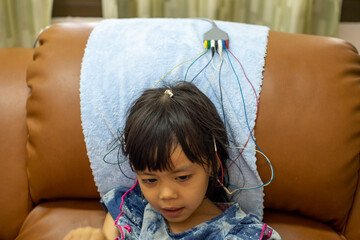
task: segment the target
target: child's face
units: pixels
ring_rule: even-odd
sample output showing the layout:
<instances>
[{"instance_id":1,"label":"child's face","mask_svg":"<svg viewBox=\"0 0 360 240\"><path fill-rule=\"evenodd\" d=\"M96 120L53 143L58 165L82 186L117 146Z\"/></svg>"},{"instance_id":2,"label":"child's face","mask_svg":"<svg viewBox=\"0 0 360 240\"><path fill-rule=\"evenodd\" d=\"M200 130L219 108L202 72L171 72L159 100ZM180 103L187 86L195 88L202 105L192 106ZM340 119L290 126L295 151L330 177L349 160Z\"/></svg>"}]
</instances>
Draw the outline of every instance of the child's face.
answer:
<instances>
[{"instance_id":1,"label":"child's face","mask_svg":"<svg viewBox=\"0 0 360 240\"><path fill-rule=\"evenodd\" d=\"M150 171L146 170L141 172L136 172L142 192L147 200L152 206L155 209L160 212L169 224L174 223L180 223L186 221L190 221L195 218L201 218L201 214L209 214L207 207L210 201L205 195L207 190L209 178L208 170L198 164L193 163L188 159L180 146L178 146L171 156L173 167L173 169L168 171Z\"/></svg>"}]
</instances>

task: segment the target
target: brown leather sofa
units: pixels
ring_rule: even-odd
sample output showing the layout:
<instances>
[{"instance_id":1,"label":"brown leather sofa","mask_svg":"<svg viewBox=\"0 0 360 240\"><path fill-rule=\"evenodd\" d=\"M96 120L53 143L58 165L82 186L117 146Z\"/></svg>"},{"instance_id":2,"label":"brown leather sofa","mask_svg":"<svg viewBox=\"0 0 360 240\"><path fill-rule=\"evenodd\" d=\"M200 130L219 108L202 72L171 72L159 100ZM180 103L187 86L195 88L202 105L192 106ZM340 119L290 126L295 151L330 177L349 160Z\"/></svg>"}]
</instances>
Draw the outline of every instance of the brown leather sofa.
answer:
<instances>
[{"instance_id":1,"label":"brown leather sofa","mask_svg":"<svg viewBox=\"0 0 360 240\"><path fill-rule=\"evenodd\" d=\"M341 240L360 240L360 186L359 182L360 156L360 58L353 46L342 40L324 37L284 33L271 31L269 39L259 111L255 132L258 143L272 161L275 171L275 179L265 190L265 212L264 221L276 229L284 239L302 240L314 239ZM55 25L43 32L35 49L14 48L10 49L0 49L0 172L0 239L62 239L69 230L83 226L101 227L105 215L99 203L99 195L95 186L87 155L80 122L79 81L81 61L88 36L93 28L93 24L72 23ZM270 178L270 172L265 161L259 156L258 169L264 181Z\"/></svg>"}]
</instances>

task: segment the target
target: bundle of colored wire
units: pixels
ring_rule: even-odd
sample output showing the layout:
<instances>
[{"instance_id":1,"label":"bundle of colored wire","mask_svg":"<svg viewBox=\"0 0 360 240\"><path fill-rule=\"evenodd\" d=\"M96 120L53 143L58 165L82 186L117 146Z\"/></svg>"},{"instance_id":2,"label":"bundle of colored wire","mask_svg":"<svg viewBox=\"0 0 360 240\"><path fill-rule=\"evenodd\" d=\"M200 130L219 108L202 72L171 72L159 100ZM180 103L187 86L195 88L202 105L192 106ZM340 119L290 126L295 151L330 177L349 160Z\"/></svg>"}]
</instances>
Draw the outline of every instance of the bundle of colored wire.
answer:
<instances>
[{"instance_id":1,"label":"bundle of colored wire","mask_svg":"<svg viewBox=\"0 0 360 240\"><path fill-rule=\"evenodd\" d=\"M254 137L252 132L253 132L249 124L249 120L248 120L246 108L245 101L242 89L239 78L235 70L231 61L228 53L227 53L229 50L227 44L227 48L225 50L227 54L228 59L231 67L236 77L241 95L243 105L246 124L248 128L251 139L252 139L256 146L259 150L254 149L254 151L256 151L262 154L265 158L269 164L271 169L272 175L271 173L271 178L267 183L259 185L259 186L247 188L238 188L235 186L231 185L229 181L225 178L225 179L228 183L228 184L236 189L241 190L249 190L256 189L269 185L272 180L273 180L274 176L273 168L271 163L269 159L266 156L258 145ZM255 93L256 94L255 90L252 84L250 83ZM258 103L258 97L257 99L257 105ZM249 82L250 82L248 78L246 77ZM240 62L239 60L240 65L242 66ZM245 76L246 74L244 70ZM237 147L240 148L242 147Z\"/></svg>"},{"instance_id":2,"label":"bundle of colored wire","mask_svg":"<svg viewBox=\"0 0 360 240\"><path fill-rule=\"evenodd\" d=\"M274 177L274 172L273 167L269 159L268 158L262 151L254 149L241 147L231 147L230 145L230 148L235 148L239 149L255 151L263 155L269 164L271 171L271 177L269 181L265 183L258 186L246 188L241 188L237 187L230 183L230 182L223 174L225 180L229 186L233 187L234 189L235 190L231 191L226 187L223 185L222 181L218 180L218 181L227 193L231 195L237 191L242 190L252 190L267 186L268 185L270 184Z\"/></svg>"},{"instance_id":3,"label":"bundle of colored wire","mask_svg":"<svg viewBox=\"0 0 360 240\"><path fill-rule=\"evenodd\" d=\"M207 69L207 67L213 59L214 56L212 54L212 56L208 63L196 74L190 82L193 82L206 67ZM194 61L189 67L186 72L184 80L185 82L187 77L188 72L191 67L196 61ZM207 52L206 50L205 54ZM196 60L198 60L197 58Z\"/></svg>"},{"instance_id":4,"label":"bundle of colored wire","mask_svg":"<svg viewBox=\"0 0 360 240\"><path fill-rule=\"evenodd\" d=\"M183 64L184 64L195 59L195 60L190 66L205 54L208 50L206 47L204 50L194 57L185 61L184 61L180 63L174 67L168 72L157 82L155 84L153 87L154 88L167 76L174 70Z\"/></svg>"}]
</instances>

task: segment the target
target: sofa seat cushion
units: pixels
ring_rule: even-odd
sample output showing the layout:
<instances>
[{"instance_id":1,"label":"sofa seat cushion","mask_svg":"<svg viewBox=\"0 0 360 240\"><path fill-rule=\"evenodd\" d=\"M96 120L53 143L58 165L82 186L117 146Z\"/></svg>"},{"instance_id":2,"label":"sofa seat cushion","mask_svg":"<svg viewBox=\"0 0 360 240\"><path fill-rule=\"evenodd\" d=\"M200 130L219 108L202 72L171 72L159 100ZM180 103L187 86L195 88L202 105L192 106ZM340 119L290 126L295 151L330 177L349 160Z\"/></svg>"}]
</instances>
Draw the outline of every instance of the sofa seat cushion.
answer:
<instances>
[{"instance_id":1,"label":"sofa seat cushion","mask_svg":"<svg viewBox=\"0 0 360 240\"><path fill-rule=\"evenodd\" d=\"M86 226L102 228L105 217L105 213L98 200L58 200L56 201L51 201L42 203L38 205L30 212L23 225L17 238L17 240L24 239L35 239L39 240L46 239L62 239L71 230L80 227L88 227Z\"/></svg>"},{"instance_id":2,"label":"sofa seat cushion","mask_svg":"<svg viewBox=\"0 0 360 240\"><path fill-rule=\"evenodd\" d=\"M263 221L276 230L280 235L282 239L301 240L305 239L310 240L314 239L319 240L323 239L330 240L342 240L346 238L339 233L338 233L327 224L305 217L295 213L285 212L273 210L265 209Z\"/></svg>"}]
</instances>

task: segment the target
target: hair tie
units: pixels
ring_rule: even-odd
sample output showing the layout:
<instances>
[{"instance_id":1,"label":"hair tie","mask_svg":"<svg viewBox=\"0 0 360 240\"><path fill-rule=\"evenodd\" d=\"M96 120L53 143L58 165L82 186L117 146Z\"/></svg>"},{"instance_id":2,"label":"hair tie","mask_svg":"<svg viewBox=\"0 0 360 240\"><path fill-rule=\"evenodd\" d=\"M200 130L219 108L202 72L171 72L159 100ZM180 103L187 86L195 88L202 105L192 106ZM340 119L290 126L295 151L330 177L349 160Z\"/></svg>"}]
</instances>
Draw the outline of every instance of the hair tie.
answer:
<instances>
[{"instance_id":1,"label":"hair tie","mask_svg":"<svg viewBox=\"0 0 360 240\"><path fill-rule=\"evenodd\" d=\"M173 96L173 94L172 90L168 89L166 90L165 90L164 94L167 94L171 99Z\"/></svg>"}]
</instances>

